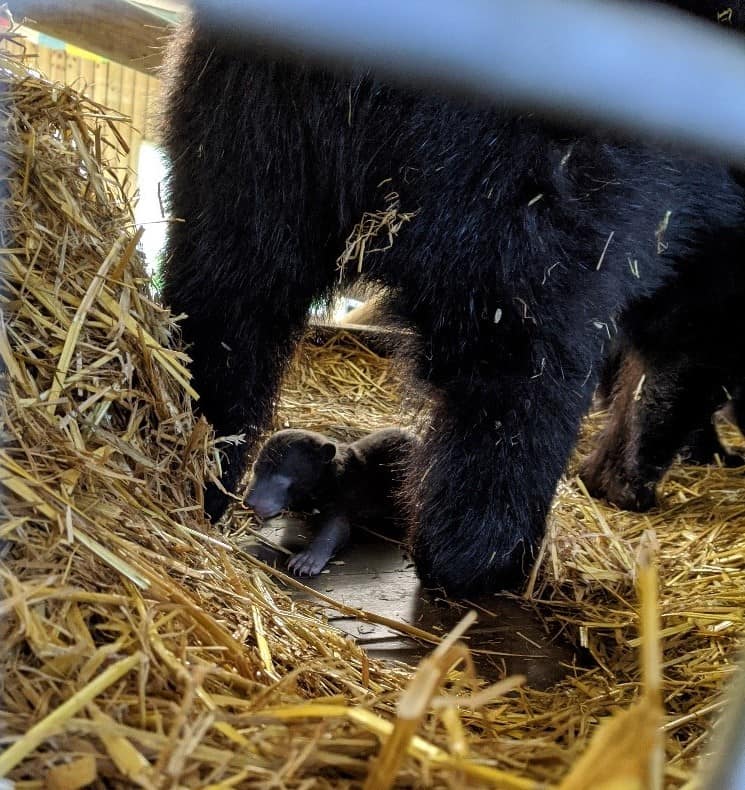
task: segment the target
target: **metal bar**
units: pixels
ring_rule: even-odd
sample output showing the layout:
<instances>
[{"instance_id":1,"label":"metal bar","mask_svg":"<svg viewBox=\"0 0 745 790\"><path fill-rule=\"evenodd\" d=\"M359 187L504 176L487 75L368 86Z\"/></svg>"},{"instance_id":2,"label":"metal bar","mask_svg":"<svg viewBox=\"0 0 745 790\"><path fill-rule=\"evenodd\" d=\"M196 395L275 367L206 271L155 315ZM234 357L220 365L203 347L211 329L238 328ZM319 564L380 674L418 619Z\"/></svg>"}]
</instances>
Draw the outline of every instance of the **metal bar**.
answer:
<instances>
[{"instance_id":1,"label":"metal bar","mask_svg":"<svg viewBox=\"0 0 745 790\"><path fill-rule=\"evenodd\" d=\"M572 116L582 121L607 123L625 130L700 146L745 163L745 39L654 3L641 4L595 0L461 0L441 3L425 0L196 0L195 7L237 46L247 46L252 39L279 45L291 51L364 64L393 77L422 80L442 87L518 102L525 107Z\"/></svg>"},{"instance_id":2,"label":"metal bar","mask_svg":"<svg viewBox=\"0 0 745 790\"><path fill-rule=\"evenodd\" d=\"M718 725L718 729L711 748L706 750L708 758L705 763L704 780L701 790L745 790L745 657L743 655L738 674L728 690L728 704L724 715Z\"/></svg>"},{"instance_id":3,"label":"metal bar","mask_svg":"<svg viewBox=\"0 0 745 790\"><path fill-rule=\"evenodd\" d=\"M572 116L579 121L608 123L630 132L660 137L718 152L745 166L745 39L659 6L585 0L395 0L196 0L196 8L237 47L248 47L251 40L277 45L291 52L373 67L395 79L417 80L443 88L514 102L551 113ZM745 715L743 711L743 685L739 684L732 698L726 732L711 760L709 790L745 790Z\"/></svg>"},{"instance_id":4,"label":"metal bar","mask_svg":"<svg viewBox=\"0 0 745 790\"><path fill-rule=\"evenodd\" d=\"M362 0L197 0L196 7L237 47L247 47L252 40L272 43L298 53L371 66L397 80L412 79L442 88L502 100L587 122L609 123L630 132L658 136L718 152L745 166L745 40L658 6L595 0ZM709 790L745 790L745 686L741 680L732 694L729 716L712 762ZM22 0L28 15L59 12L59 0ZM74 0L75 12L83 16L103 1Z\"/></svg>"}]
</instances>

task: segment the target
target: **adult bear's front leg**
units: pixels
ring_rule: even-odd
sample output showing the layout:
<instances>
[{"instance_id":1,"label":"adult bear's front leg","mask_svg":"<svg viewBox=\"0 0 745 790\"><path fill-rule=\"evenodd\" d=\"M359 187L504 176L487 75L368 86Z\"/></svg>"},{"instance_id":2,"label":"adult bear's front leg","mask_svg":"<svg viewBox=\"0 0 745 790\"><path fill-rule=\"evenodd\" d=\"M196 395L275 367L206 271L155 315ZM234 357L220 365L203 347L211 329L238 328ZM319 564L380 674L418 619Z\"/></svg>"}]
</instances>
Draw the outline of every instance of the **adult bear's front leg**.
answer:
<instances>
[{"instance_id":1,"label":"adult bear's front leg","mask_svg":"<svg viewBox=\"0 0 745 790\"><path fill-rule=\"evenodd\" d=\"M312 175L313 141L299 121L292 94L303 71L257 56L243 59L223 50L212 29L197 16L178 33L169 56L170 72L164 105L163 142L170 159L168 202L171 215L163 274L163 299L174 313L187 315L182 324L201 410L219 435L244 434L247 443L225 450L222 483L227 490L234 491L246 468L246 454L270 423L283 370L304 327L311 303L328 292L336 276L334 257L325 249L334 228L326 205L330 199ZM205 510L214 519L221 515L229 501L216 485L210 485L205 494Z\"/></svg>"},{"instance_id":2,"label":"adult bear's front leg","mask_svg":"<svg viewBox=\"0 0 745 790\"><path fill-rule=\"evenodd\" d=\"M555 489L576 439L580 421L589 404L602 347L597 328L580 305L573 315L571 299L563 301L564 310L540 316L531 312L526 300L505 298L476 308L467 328L462 315L443 316L439 310L429 327L420 309L418 324L422 340L418 355L419 374L433 387L433 408L429 428L409 470L407 490L412 508L411 547L420 577L427 586L443 586L449 593L458 595L508 588L523 580L545 531L545 522Z\"/></svg>"}]
</instances>

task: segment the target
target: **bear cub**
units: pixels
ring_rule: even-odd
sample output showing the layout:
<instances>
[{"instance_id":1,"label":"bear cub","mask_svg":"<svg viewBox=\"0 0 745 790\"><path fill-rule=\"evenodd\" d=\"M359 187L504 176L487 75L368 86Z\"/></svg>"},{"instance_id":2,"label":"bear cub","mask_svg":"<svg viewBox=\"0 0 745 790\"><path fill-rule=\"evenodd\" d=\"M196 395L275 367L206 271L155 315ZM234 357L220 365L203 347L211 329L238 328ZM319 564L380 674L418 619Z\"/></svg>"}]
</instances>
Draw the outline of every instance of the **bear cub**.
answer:
<instances>
[{"instance_id":1,"label":"bear cub","mask_svg":"<svg viewBox=\"0 0 745 790\"><path fill-rule=\"evenodd\" d=\"M406 464L415 441L411 434L395 427L374 431L351 444L335 442L323 434L305 430L287 429L273 434L261 448L254 464L246 502L261 520L267 520L286 510L312 514L317 531L308 549L293 556L287 565L293 574L313 576L319 574L334 554L348 542L352 527L368 525L377 528L395 526L403 530L398 499Z\"/></svg>"}]
</instances>

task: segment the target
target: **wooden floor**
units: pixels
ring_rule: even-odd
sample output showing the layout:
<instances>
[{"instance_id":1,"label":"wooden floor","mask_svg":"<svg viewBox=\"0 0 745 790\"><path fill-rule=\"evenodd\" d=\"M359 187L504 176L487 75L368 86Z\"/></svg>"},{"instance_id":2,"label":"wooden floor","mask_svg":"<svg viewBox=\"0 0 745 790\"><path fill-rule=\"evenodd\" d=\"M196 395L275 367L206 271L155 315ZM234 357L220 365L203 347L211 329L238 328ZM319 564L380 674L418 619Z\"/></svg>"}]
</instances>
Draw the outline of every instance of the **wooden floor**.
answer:
<instances>
[{"instance_id":1,"label":"wooden floor","mask_svg":"<svg viewBox=\"0 0 745 790\"><path fill-rule=\"evenodd\" d=\"M469 630L467 639L481 677L493 682L509 674L526 674L528 684L536 688L548 688L567 673L579 661L572 647L564 641L559 633L552 633L541 620L535 610L510 597L492 595L456 604L421 588L411 563L404 556L398 544L363 533L355 542L346 548L320 576L302 581L343 604L413 625L435 634L444 634L454 626L471 607L478 611L478 622ZM381 626L343 617L329 611L330 620L353 637L373 657L415 664L433 648ZM281 517L267 523L260 532L269 540L292 551L301 550L311 533L302 521ZM262 559L283 569L288 555L258 544L249 550Z\"/></svg>"}]
</instances>

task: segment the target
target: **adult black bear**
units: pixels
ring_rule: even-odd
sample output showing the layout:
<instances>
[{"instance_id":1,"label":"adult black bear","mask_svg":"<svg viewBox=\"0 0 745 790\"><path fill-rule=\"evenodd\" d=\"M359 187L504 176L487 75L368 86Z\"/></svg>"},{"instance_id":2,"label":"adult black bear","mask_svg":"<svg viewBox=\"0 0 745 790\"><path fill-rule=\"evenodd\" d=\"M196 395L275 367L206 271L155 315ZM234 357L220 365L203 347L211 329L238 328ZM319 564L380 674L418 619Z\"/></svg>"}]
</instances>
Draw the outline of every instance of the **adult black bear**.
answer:
<instances>
[{"instance_id":1,"label":"adult black bear","mask_svg":"<svg viewBox=\"0 0 745 790\"><path fill-rule=\"evenodd\" d=\"M681 272L676 280L663 287L655 296L632 305L622 318L622 329L601 377L600 395L608 409L608 421L589 457L583 463L580 474L590 492L623 508L642 511L654 505L656 485L679 451L692 463L712 463L715 454L727 466L740 466L745 460L738 454L728 452L720 443L713 421L714 412L727 404L738 427L745 428L745 345L740 341L739 311L745 297L745 278L741 270L731 265L730 250L712 246L710 265Z\"/></svg>"},{"instance_id":2,"label":"adult black bear","mask_svg":"<svg viewBox=\"0 0 745 790\"><path fill-rule=\"evenodd\" d=\"M271 518L286 510L307 513L318 511L314 520L317 532L308 549L291 557L288 567L296 575L317 575L333 555L347 543L354 527L366 525L377 530L400 527L402 523L400 501L404 470L416 442L411 434L395 427L375 431L350 444L333 441L325 435L305 430L287 429L276 432L263 445L257 455L246 502L261 519Z\"/></svg>"},{"instance_id":3,"label":"adult black bear","mask_svg":"<svg viewBox=\"0 0 745 790\"><path fill-rule=\"evenodd\" d=\"M724 406L740 429L745 428L745 347L739 340L738 316L745 297L745 278L731 263L733 257L728 238L710 245L708 267L683 268L676 280L630 308L620 319L621 331L615 338L601 373L597 394L603 406L609 410L608 424L597 439L597 447L583 463L580 473L589 491L627 509L644 510L654 505L656 484L679 451L689 463L710 464L716 455L727 466L741 466L745 459L722 446L713 422L713 412ZM675 6L741 32L745 29L745 2L723 4L717 0L675 0ZM745 170L731 174L741 185L745 184Z\"/></svg>"},{"instance_id":4,"label":"adult black bear","mask_svg":"<svg viewBox=\"0 0 745 790\"><path fill-rule=\"evenodd\" d=\"M170 209L173 216L168 243L164 295L174 312L189 314L183 325L203 410L220 434L245 432L251 448L270 420L280 375L305 324L310 303L329 294L341 278L337 261L347 238L366 212L380 211L393 191L401 212L412 213L387 251L367 255L362 266L364 278L388 288L388 310L415 332L410 365L431 400L431 426L411 458L406 487L414 559L423 582L459 593L501 588L520 579L544 533L546 514L593 391L615 317L652 295L684 269L708 272L714 261L738 279L745 247L743 190L724 165L641 143L553 125L530 114L393 87L366 73L333 74L317 66L281 60L259 49L231 54L198 17L183 27L168 57L164 142L171 160ZM246 466L240 447L229 456L224 483L233 488ZM224 509L225 500L212 489L207 506L213 517ZM672 416L676 430L688 431L685 419ZM671 313L670 332L686 317Z\"/></svg>"}]
</instances>

